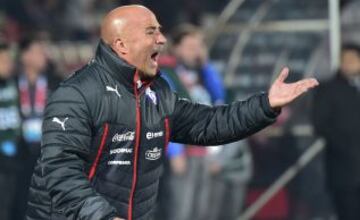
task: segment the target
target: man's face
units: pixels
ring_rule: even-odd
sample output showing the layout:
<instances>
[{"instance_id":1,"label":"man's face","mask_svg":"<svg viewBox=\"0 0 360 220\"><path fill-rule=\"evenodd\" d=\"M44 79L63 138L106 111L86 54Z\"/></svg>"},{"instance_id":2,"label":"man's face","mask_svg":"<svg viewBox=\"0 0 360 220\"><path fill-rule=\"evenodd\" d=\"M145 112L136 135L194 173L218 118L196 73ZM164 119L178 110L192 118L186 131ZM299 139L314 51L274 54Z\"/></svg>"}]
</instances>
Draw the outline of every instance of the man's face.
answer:
<instances>
[{"instance_id":1,"label":"man's face","mask_svg":"<svg viewBox=\"0 0 360 220\"><path fill-rule=\"evenodd\" d=\"M23 52L22 57L22 62L25 67L29 67L38 71L43 71L46 67L47 59L45 51L42 44L39 42L33 42L27 50Z\"/></svg>"},{"instance_id":2,"label":"man's face","mask_svg":"<svg viewBox=\"0 0 360 220\"><path fill-rule=\"evenodd\" d=\"M347 76L350 76L360 74L360 57L358 53L354 50L346 50L342 52L341 63L341 72Z\"/></svg>"},{"instance_id":3,"label":"man's face","mask_svg":"<svg viewBox=\"0 0 360 220\"><path fill-rule=\"evenodd\" d=\"M10 51L6 50L1 50L0 53L0 78L2 79L6 79L10 77L13 70L13 61L10 54Z\"/></svg>"},{"instance_id":4,"label":"man's face","mask_svg":"<svg viewBox=\"0 0 360 220\"><path fill-rule=\"evenodd\" d=\"M191 68L195 68L199 67L199 66L203 60L203 56L207 56L205 54L206 47L204 43L203 36L199 33L193 33L195 34L188 35L184 37L181 41L175 48L175 55L187 66Z\"/></svg>"},{"instance_id":5,"label":"man's face","mask_svg":"<svg viewBox=\"0 0 360 220\"><path fill-rule=\"evenodd\" d=\"M157 72L158 66L158 61L159 55L163 47L166 42L166 39L160 30L161 27L158 22L154 14L150 13L145 13L147 14L140 15L136 22L131 22L129 29L129 36L125 42L129 50L128 55L127 61L141 71L142 77L147 78L151 78L155 76Z\"/></svg>"}]
</instances>

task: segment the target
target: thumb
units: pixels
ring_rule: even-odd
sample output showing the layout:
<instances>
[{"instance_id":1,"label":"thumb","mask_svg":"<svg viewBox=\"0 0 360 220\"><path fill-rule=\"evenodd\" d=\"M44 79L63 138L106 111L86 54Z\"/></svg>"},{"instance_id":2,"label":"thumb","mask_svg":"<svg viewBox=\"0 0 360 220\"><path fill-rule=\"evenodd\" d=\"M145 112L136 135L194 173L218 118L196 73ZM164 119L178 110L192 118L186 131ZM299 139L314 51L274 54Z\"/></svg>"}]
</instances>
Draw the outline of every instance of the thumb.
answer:
<instances>
[{"instance_id":1,"label":"thumb","mask_svg":"<svg viewBox=\"0 0 360 220\"><path fill-rule=\"evenodd\" d=\"M276 81L280 82L284 82L286 78L287 78L289 73L289 69L286 67L282 69Z\"/></svg>"}]
</instances>

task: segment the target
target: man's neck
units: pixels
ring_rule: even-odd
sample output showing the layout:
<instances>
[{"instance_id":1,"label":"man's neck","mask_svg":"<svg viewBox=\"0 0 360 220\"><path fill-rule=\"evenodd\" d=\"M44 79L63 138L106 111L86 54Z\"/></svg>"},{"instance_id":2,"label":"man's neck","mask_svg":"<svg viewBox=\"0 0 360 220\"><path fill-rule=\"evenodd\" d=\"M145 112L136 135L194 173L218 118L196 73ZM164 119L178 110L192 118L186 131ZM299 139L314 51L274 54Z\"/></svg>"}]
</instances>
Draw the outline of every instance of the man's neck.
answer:
<instances>
[{"instance_id":1,"label":"man's neck","mask_svg":"<svg viewBox=\"0 0 360 220\"><path fill-rule=\"evenodd\" d=\"M30 85L34 85L35 84L37 80L40 75L40 71L33 68L25 68L25 71L26 77L28 80Z\"/></svg>"}]
</instances>

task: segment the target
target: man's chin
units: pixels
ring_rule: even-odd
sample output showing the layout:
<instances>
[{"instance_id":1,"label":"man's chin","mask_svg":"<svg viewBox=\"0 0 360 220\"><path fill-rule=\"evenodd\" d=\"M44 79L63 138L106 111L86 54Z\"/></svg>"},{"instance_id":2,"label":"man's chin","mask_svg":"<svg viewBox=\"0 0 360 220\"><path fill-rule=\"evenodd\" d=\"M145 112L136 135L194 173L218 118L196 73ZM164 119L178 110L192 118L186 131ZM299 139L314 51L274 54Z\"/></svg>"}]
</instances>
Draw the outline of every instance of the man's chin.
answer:
<instances>
[{"instance_id":1,"label":"man's chin","mask_svg":"<svg viewBox=\"0 0 360 220\"><path fill-rule=\"evenodd\" d=\"M140 70L140 76L142 80L149 80L153 78L157 75L157 70L153 69L155 70L148 70L144 71Z\"/></svg>"}]
</instances>

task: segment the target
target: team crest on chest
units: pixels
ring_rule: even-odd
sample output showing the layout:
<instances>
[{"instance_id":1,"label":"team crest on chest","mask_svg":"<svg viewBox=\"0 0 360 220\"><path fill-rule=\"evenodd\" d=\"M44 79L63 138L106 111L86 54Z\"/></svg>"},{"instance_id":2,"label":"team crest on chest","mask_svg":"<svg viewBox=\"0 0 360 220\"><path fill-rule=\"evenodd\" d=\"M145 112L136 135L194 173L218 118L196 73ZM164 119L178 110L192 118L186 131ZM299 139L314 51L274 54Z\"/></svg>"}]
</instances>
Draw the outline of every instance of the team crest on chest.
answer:
<instances>
[{"instance_id":1,"label":"team crest on chest","mask_svg":"<svg viewBox=\"0 0 360 220\"><path fill-rule=\"evenodd\" d=\"M156 93L152 90L151 89L150 87L146 88L145 92L146 95L146 97L147 95L154 104L155 105L157 105L157 98Z\"/></svg>"}]
</instances>

